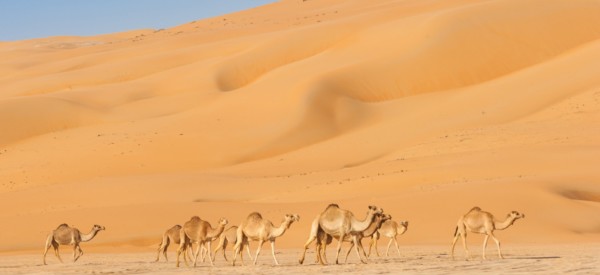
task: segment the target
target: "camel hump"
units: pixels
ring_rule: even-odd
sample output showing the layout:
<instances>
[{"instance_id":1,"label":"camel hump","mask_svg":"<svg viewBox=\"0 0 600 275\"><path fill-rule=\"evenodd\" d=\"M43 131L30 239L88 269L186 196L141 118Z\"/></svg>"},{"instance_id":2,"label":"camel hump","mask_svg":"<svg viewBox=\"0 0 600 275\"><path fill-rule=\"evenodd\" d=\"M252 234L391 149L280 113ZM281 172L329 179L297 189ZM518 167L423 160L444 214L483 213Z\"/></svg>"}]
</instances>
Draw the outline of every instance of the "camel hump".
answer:
<instances>
[{"instance_id":1,"label":"camel hump","mask_svg":"<svg viewBox=\"0 0 600 275\"><path fill-rule=\"evenodd\" d=\"M58 229L64 227L69 227L68 224L64 223L62 224L61 224L56 228Z\"/></svg>"},{"instance_id":2,"label":"camel hump","mask_svg":"<svg viewBox=\"0 0 600 275\"><path fill-rule=\"evenodd\" d=\"M333 208L331 207L338 208L339 208L339 205L334 203L332 203L328 205L327 208Z\"/></svg>"},{"instance_id":3,"label":"camel hump","mask_svg":"<svg viewBox=\"0 0 600 275\"><path fill-rule=\"evenodd\" d=\"M199 216L194 216L189 219L193 221L197 221L201 220Z\"/></svg>"},{"instance_id":4,"label":"camel hump","mask_svg":"<svg viewBox=\"0 0 600 275\"><path fill-rule=\"evenodd\" d=\"M481 208L476 206L472 208L469 212L477 211L481 211Z\"/></svg>"},{"instance_id":5,"label":"camel hump","mask_svg":"<svg viewBox=\"0 0 600 275\"><path fill-rule=\"evenodd\" d=\"M256 212L253 212L248 215L248 219L262 219L262 215L260 213Z\"/></svg>"}]
</instances>

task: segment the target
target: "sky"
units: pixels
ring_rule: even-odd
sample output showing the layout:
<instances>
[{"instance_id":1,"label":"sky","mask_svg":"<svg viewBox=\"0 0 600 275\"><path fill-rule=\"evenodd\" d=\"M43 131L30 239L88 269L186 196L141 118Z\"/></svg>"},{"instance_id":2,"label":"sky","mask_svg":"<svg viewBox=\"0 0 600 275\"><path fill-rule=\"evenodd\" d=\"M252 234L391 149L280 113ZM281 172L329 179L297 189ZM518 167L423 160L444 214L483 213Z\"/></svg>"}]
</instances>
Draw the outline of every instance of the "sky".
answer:
<instances>
[{"instance_id":1,"label":"sky","mask_svg":"<svg viewBox=\"0 0 600 275\"><path fill-rule=\"evenodd\" d=\"M0 41L11 41L52 36L86 36L118 32L139 29L155 29L168 28L196 20L212 17L271 3L277 0L0 0Z\"/></svg>"}]
</instances>

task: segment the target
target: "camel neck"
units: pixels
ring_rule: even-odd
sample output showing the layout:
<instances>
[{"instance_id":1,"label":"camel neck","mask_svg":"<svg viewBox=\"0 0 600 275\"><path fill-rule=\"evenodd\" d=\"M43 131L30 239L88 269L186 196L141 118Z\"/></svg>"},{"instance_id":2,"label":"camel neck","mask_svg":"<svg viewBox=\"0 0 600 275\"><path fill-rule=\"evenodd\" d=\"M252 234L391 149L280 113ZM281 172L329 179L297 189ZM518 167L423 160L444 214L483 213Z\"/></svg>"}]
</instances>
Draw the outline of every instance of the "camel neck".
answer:
<instances>
[{"instance_id":1,"label":"camel neck","mask_svg":"<svg viewBox=\"0 0 600 275\"><path fill-rule=\"evenodd\" d=\"M81 240L82 242L86 242L92 240L96 235L99 231L95 229L93 229L87 234L82 234L81 236Z\"/></svg>"},{"instance_id":2,"label":"camel neck","mask_svg":"<svg viewBox=\"0 0 600 275\"><path fill-rule=\"evenodd\" d=\"M373 222L374 213L370 211L367 214L367 215L363 221L358 220L353 216L351 217L352 231L357 232L361 232L366 230Z\"/></svg>"},{"instance_id":3,"label":"camel neck","mask_svg":"<svg viewBox=\"0 0 600 275\"><path fill-rule=\"evenodd\" d=\"M494 226L496 230L503 230L509 227L514 223L515 220L516 219L510 216L507 216L505 220L503 221L494 221Z\"/></svg>"},{"instance_id":4,"label":"camel neck","mask_svg":"<svg viewBox=\"0 0 600 275\"><path fill-rule=\"evenodd\" d=\"M270 234L274 237L278 237L284 234L291 224L292 221L290 220L286 220L282 222L279 227L273 229L272 233Z\"/></svg>"},{"instance_id":5,"label":"camel neck","mask_svg":"<svg viewBox=\"0 0 600 275\"><path fill-rule=\"evenodd\" d=\"M212 228L212 226L209 226L209 229L207 233L207 237L211 239L213 239L219 236L224 230L225 225L221 224L219 224L219 226L215 229Z\"/></svg>"},{"instance_id":6,"label":"camel neck","mask_svg":"<svg viewBox=\"0 0 600 275\"><path fill-rule=\"evenodd\" d=\"M384 220L377 220L373 222L362 232L362 236L365 237L369 237L373 235L380 227L383 221Z\"/></svg>"}]
</instances>

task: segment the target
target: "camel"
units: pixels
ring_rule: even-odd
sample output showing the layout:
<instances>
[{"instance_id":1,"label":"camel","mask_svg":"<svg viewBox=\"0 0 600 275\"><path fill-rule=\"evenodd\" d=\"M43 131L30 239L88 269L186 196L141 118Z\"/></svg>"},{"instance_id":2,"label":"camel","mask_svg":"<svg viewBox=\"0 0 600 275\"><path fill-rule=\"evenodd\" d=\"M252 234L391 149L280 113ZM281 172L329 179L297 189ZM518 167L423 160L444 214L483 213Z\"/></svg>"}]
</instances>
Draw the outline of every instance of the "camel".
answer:
<instances>
[{"instance_id":1,"label":"camel","mask_svg":"<svg viewBox=\"0 0 600 275\"><path fill-rule=\"evenodd\" d=\"M232 264L234 267L237 256L241 251L243 243L249 241L249 240L258 241L258 247L253 262L255 266L262 247L265 241L269 241L271 246L272 255L276 265L280 265L279 264L275 256L275 239L283 235L293 222L299 221L300 218L298 214L285 214L284 219L278 227L275 227L272 222L263 218L259 212L252 212L241 224L237 230L236 239L236 243L234 247L234 252Z\"/></svg>"},{"instance_id":2,"label":"camel","mask_svg":"<svg viewBox=\"0 0 600 275\"><path fill-rule=\"evenodd\" d=\"M159 245L157 256L155 262L158 262L160 257L161 251L164 256L165 259L168 263L167 250L171 242L172 243L178 245L180 244L180 233L181 225L176 225L164 232L161 243ZM187 258L191 258L191 256L187 253L185 254L184 255L184 259L187 263Z\"/></svg>"},{"instance_id":3,"label":"camel","mask_svg":"<svg viewBox=\"0 0 600 275\"><path fill-rule=\"evenodd\" d=\"M197 258L200 251L204 244L208 242L208 249L210 252L210 241L220 236L228 222L224 217L219 220L217 228L213 229L210 223L201 219L197 216L193 216L190 220L186 222L180 230L180 245L177 251L177 259L176 266L179 267L179 258L181 253L183 252L194 243L198 244L196 252L192 253L194 257L194 268L197 263ZM209 254L209 260L214 267L214 262L210 253Z\"/></svg>"},{"instance_id":4,"label":"camel","mask_svg":"<svg viewBox=\"0 0 600 275\"><path fill-rule=\"evenodd\" d=\"M320 228L317 234L316 251L316 262L323 264L321 265L327 264L326 257L326 246L332 243L333 237L327 234L322 230ZM362 246L361 242L363 238L372 237L378 230L385 221L391 220L391 216L382 214L376 214L373 222L368 228L361 232L357 234L358 242L359 245ZM350 235L346 235L343 241L352 243L348 250L345 257L344 263L346 263L349 255L353 248L354 244ZM364 249L362 251L365 258L368 256L365 254ZM360 254L357 255L360 260ZM337 238L339 242L339 238Z\"/></svg>"},{"instance_id":5,"label":"camel","mask_svg":"<svg viewBox=\"0 0 600 275\"><path fill-rule=\"evenodd\" d=\"M219 242L217 246L214 251L213 258L216 258L216 254L219 250L223 250L223 258L228 262L230 261L227 259L225 251L228 243L235 245L237 238L237 232L238 226L232 226L226 230L220 235ZM251 255L249 244L247 238L241 245L246 247L248 255L252 261L252 253ZM240 253L240 257L243 264L243 255Z\"/></svg>"},{"instance_id":6,"label":"camel","mask_svg":"<svg viewBox=\"0 0 600 275\"><path fill-rule=\"evenodd\" d=\"M380 237L383 236L390 238L385 255L387 258L389 255L389 250L393 240L394 242L399 256L400 254L399 247L397 241L397 236L405 233L407 229L408 225L408 221L402 221L399 223L395 221L391 220L386 220L388 221L383 222L380 228L373 235L370 242L369 246L369 250L367 255L370 256L372 246L374 245L377 256L379 256L378 248L377 247L377 243Z\"/></svg>"},{"instance_id":7,"label":"camel","mask_svg":"<svg viewBox=\"0 0 600 275\"><path fill-rule=\"evenodd\" d=\"M504 221L497 221L491 213L483 211L478 207L474 207L466 214L459 218L455 231L452 245L451 256L454 260L454 248L459 236L461 236L466 255L466 259L469 260L469 252L466 243L467 230L474 233L485 234L483 245L483 259L486 259L485 252L488 239L491 236L497 244L499 258L504 259L500 249L500 243L493 233L494 230L503 230L511 226L518 219L523 218L526 216L516 211L510 212L507 216Z\"/></svg>"},{"instance_id":8,"label":"camel","mask_svg":"<svg viewBox=\"0 0 600 275\"><path fill-rule=\"evenodd\" d=\"M46 255L51 245L54 249L55 254L61 263L63 262L59 254L59 245L73 245L73 262L75 262L84 254L80 246L80 242L87 242L93 239L100 230L105 230L105 227L98 225L94 225L90 232L87 234L82 234L77 228L71 227L66 224L61 224L54 230L49 234L46 241L45 250L43 256L43 264L46 265Z\"/></svg>"},{"instance_id":9,"label":"camel","mask_svg":"<svg viewBox=\"0 0 600 275\"><path fill-rule=\"evenodd\" d=\"M311 227L311 231L308 239L304 246L304 250L299 261L300 265L304 262L306 251L310 245L317 237L319 229L323 230L327 234L339 238L336 255L336 264L339 264L339 254L341 250L342 241L346 238L346 235L350 235L357 251L357 254L359 248L357 235L368 228L372 224L376 214L382 214L383 210L378 208L375 206L369 206L367 214L364 220L357 220L352 212L342 209L336 204L330 204L325 210L314 219ZM361 257L361 262L366 263L362 258Z\"/></svg>"}]
</instances>

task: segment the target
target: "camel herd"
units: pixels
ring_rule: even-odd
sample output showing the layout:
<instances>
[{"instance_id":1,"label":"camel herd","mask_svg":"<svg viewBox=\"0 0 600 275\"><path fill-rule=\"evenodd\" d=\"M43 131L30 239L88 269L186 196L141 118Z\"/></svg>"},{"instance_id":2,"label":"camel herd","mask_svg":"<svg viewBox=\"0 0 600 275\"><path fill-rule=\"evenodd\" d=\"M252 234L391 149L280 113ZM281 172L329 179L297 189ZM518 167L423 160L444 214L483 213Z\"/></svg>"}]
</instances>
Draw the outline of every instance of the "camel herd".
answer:
<instances>
[{"instance_id":1,"label":"camel herd","mask_svg":"<svg viewBox=\"0 0 600 275\"><path fill-rule=\"evenodd\" d=\"M275 240L286 232L294 222L298 222L301 218L296 214L286 214L280 225L276 226L257 212L253 212L244 219L239 226L232 226L227 229L228 219L220 218L215 228L209 223L196 215L182 225L175 225L164 232L155 261L159 261L161 253L168 262L167 251L170 244L178 245L176 266L179 267L181 253L187 266L189 257L195 267L199 256L204 263L206 255L213 266L215 257L221 249L225 260L229 262L225 252L229 243L233 245L233 258L231 264L235 266L238 254L243 264L243 252L245 246L248 255L255 265L264 243L269 241L274 264L279 265L275 252ZM383 213L383 209L369 205L366 217L360 220L350 211L341 208L336 204L329 204L326 209L313 219L309 236L299 259L299 263L303 264L306 253L312 243L315 242L316 262L323 265L327 264L326 247L332 243L333 239L337 240L335 263L338 264L343 242L351 243L344 259L344 263L353 249L364 264L369 259L373 245L378 256L377 243L381 236L389 238L385 257L389 255L390 247L393 241L399 255L400 252L396 237L405 233L408 227L408 221L393 221L391 216ZM485 234L483 245L483 259L486 259L485 250L489 236L496 242L499 257L503 258L498 239L493 235L494 230L502 230L511 226L517 220L526 216L516 211L511 211L503 221L497 221L491 213L482 211L479 207L475 207L458 219L451 250L451 256L454 260L454 249L458 238L462 237L466 259L470 259L466 243L467 232ZM77 261L83 254L80 243L92 240L99 231L105 230L104 226L94 225L89 234L83 234L76 228L61 224L48 235L43 256L43 263L46 264L46 255L49 248L53 247L56 257L62 262L58 249L60 245L73 245L73 262ZM253 258L249 245L250 240L259 243ZM364 238L370 238L369 250L367 254L361 243ZM211 243L218 241L215 251L211 251Z\"/></svg>"}]
</instances>

